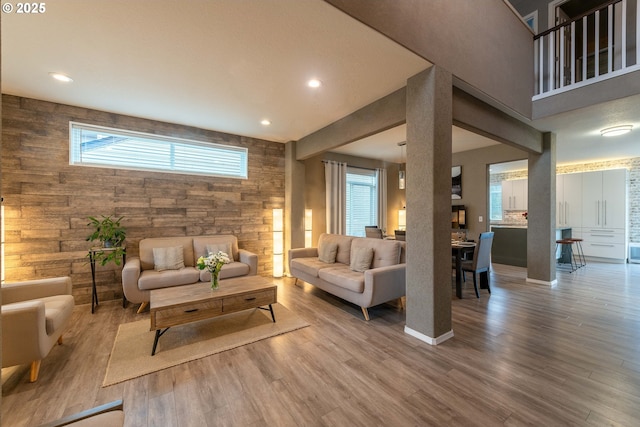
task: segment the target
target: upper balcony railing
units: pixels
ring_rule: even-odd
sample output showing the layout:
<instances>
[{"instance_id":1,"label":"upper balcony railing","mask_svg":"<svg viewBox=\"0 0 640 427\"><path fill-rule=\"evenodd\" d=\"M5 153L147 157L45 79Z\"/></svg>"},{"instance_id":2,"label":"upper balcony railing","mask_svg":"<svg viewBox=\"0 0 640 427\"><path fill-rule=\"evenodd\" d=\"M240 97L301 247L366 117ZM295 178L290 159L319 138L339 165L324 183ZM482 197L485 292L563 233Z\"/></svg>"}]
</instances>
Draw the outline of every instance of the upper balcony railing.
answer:
<instances>
[{"instance_id":1,"label":"upper balcony railing","mask_svg":"<svg viewBox=\"0 0 640 427\"><path fill-rule=\"evenodd\" d=\"M534 100L566 91L640 69L640 0L612 0L603 5L539 34L534 37L535 89Z\"/></svg>"}]
</instances>

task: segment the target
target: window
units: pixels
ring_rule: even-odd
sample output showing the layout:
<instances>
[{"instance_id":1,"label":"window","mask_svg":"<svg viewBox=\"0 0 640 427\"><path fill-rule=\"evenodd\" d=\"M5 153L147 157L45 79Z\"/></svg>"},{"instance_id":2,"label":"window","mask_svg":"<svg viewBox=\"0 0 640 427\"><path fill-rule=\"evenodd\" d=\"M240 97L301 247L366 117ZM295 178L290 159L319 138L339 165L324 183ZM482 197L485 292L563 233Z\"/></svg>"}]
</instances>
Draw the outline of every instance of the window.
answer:
<instances>
[{"instance_id":1,"label":"window","mask_svg":"<svg viewBox=\"0 0 640 427\"><path fill-rule=\"evenodd\" d=\"M502 189L501 182L497 184L490 184L490 220L502 220Z\"/></svg>"},{"instance_id":2,"label":"window","mask_svg":"<svg viewBox=\"0 0 640 427\"><path fill-rule=\"evenodd\" d=\"M346 230L348 235L365 237L365 226L377 225L377 171L350 167L347 169L346 190Z\"/></svg>"},{"instance_id":3,"label":"window","mask_svg":"<svg viewBox=\"0 0 640 427\"><path fill-rule=\"evenodd\" d=\"M538 34L538 11L536 10L523 17L524 22L529 26L534 33L534 34Z\"/></svg>"},{"instance_id":4,"label":"window","mask_svg":"<svg viewBox=\"0 0 640 427\"><path fill-rule=\"evenodd\" d=\"M199 175L241 178L247 178L248 162L248 153L246 148L237 147L136 132L70 122L70 164L75 165L169 172Z\"/></svg>"}]
</instances>

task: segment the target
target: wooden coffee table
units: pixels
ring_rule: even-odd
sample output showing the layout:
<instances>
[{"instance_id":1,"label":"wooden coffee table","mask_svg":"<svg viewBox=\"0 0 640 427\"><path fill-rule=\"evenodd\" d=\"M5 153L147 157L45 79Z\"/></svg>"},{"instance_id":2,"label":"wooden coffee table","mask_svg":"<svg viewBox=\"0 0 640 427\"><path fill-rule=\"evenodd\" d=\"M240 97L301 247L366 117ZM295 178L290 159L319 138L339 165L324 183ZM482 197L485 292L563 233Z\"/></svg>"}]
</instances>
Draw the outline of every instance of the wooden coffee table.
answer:
<instances>
[{"instance_id":1,"label":"wooden coffee table","mask_svg":"<svg viewBox=\"0 0 640 427\"><path fill-rule=\"evenodd\" d=\"M271 311L272 322L276 322L272 306L277 300L277 286L260 276L247 276L221 280L219 289L211 291L210 284L201 282L189 285L150 290L150 306L151 330L156 332L151 355L155 355L158 340L170 327L198 321L253 308L258 308ZM268 309L263 307L268 305Z\"/></svg>"}]
</instances>

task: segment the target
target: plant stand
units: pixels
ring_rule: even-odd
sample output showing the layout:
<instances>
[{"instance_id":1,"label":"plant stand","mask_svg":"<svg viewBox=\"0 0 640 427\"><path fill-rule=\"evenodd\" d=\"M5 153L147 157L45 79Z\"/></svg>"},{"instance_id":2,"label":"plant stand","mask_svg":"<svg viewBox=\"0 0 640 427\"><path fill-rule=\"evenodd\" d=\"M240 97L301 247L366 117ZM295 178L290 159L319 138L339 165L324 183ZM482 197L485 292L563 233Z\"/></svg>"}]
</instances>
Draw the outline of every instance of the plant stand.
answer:
<instances>
[{"instance_id":1,"label":"plant stand","mask_svg":"<svg viewBox=\"0 0 640 427\"><path fill-rule=\"evenodd\" d=\"M95 313L95 307L99 305L97 293L95 274L96 270L96 254L100 252L108 252L115 251L121 248L123 252L122 259L123 266L126 262L126 248L122 247L113 247L109 248L99 247L93 247L89 249L89 256L91 268L92 280L91 314ZM127 307L126 306L126 298L123 291L123 308Z\"/></svg>"}]
</instances>

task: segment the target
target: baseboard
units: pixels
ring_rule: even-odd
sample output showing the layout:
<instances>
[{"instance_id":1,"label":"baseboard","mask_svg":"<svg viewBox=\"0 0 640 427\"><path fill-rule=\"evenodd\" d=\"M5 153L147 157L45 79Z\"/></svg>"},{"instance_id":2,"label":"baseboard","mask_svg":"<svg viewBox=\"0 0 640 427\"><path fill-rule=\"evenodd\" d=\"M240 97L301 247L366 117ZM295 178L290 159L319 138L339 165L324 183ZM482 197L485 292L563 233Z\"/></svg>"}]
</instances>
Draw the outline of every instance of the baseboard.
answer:
<instances>
[{"instance_id":1,"label":"baseboard","mask_svg":"<svg viewBox=\"0 0 640 427\"><path fill-rule=\"evenodd\" d=\"M454 335L453 331L451 330L440 336L435 338L430 337L412 329L405 325L404 333L405 333L431 345L437 345L444 342L449 339L453 337Z\"/></svg>"},{"instance_id":2,"label":"baseboard","mask_svg":"<svg viewBox=\"0 0 640 427\"><path fill-rule=\"evenodd\" d=\"M551 281L546 281L535 279L534 279L527 277L525 282L539 284L543 285L547 285L553 287L557 285L557 279L555 279Z\"/></svg>"}]
</instances>

